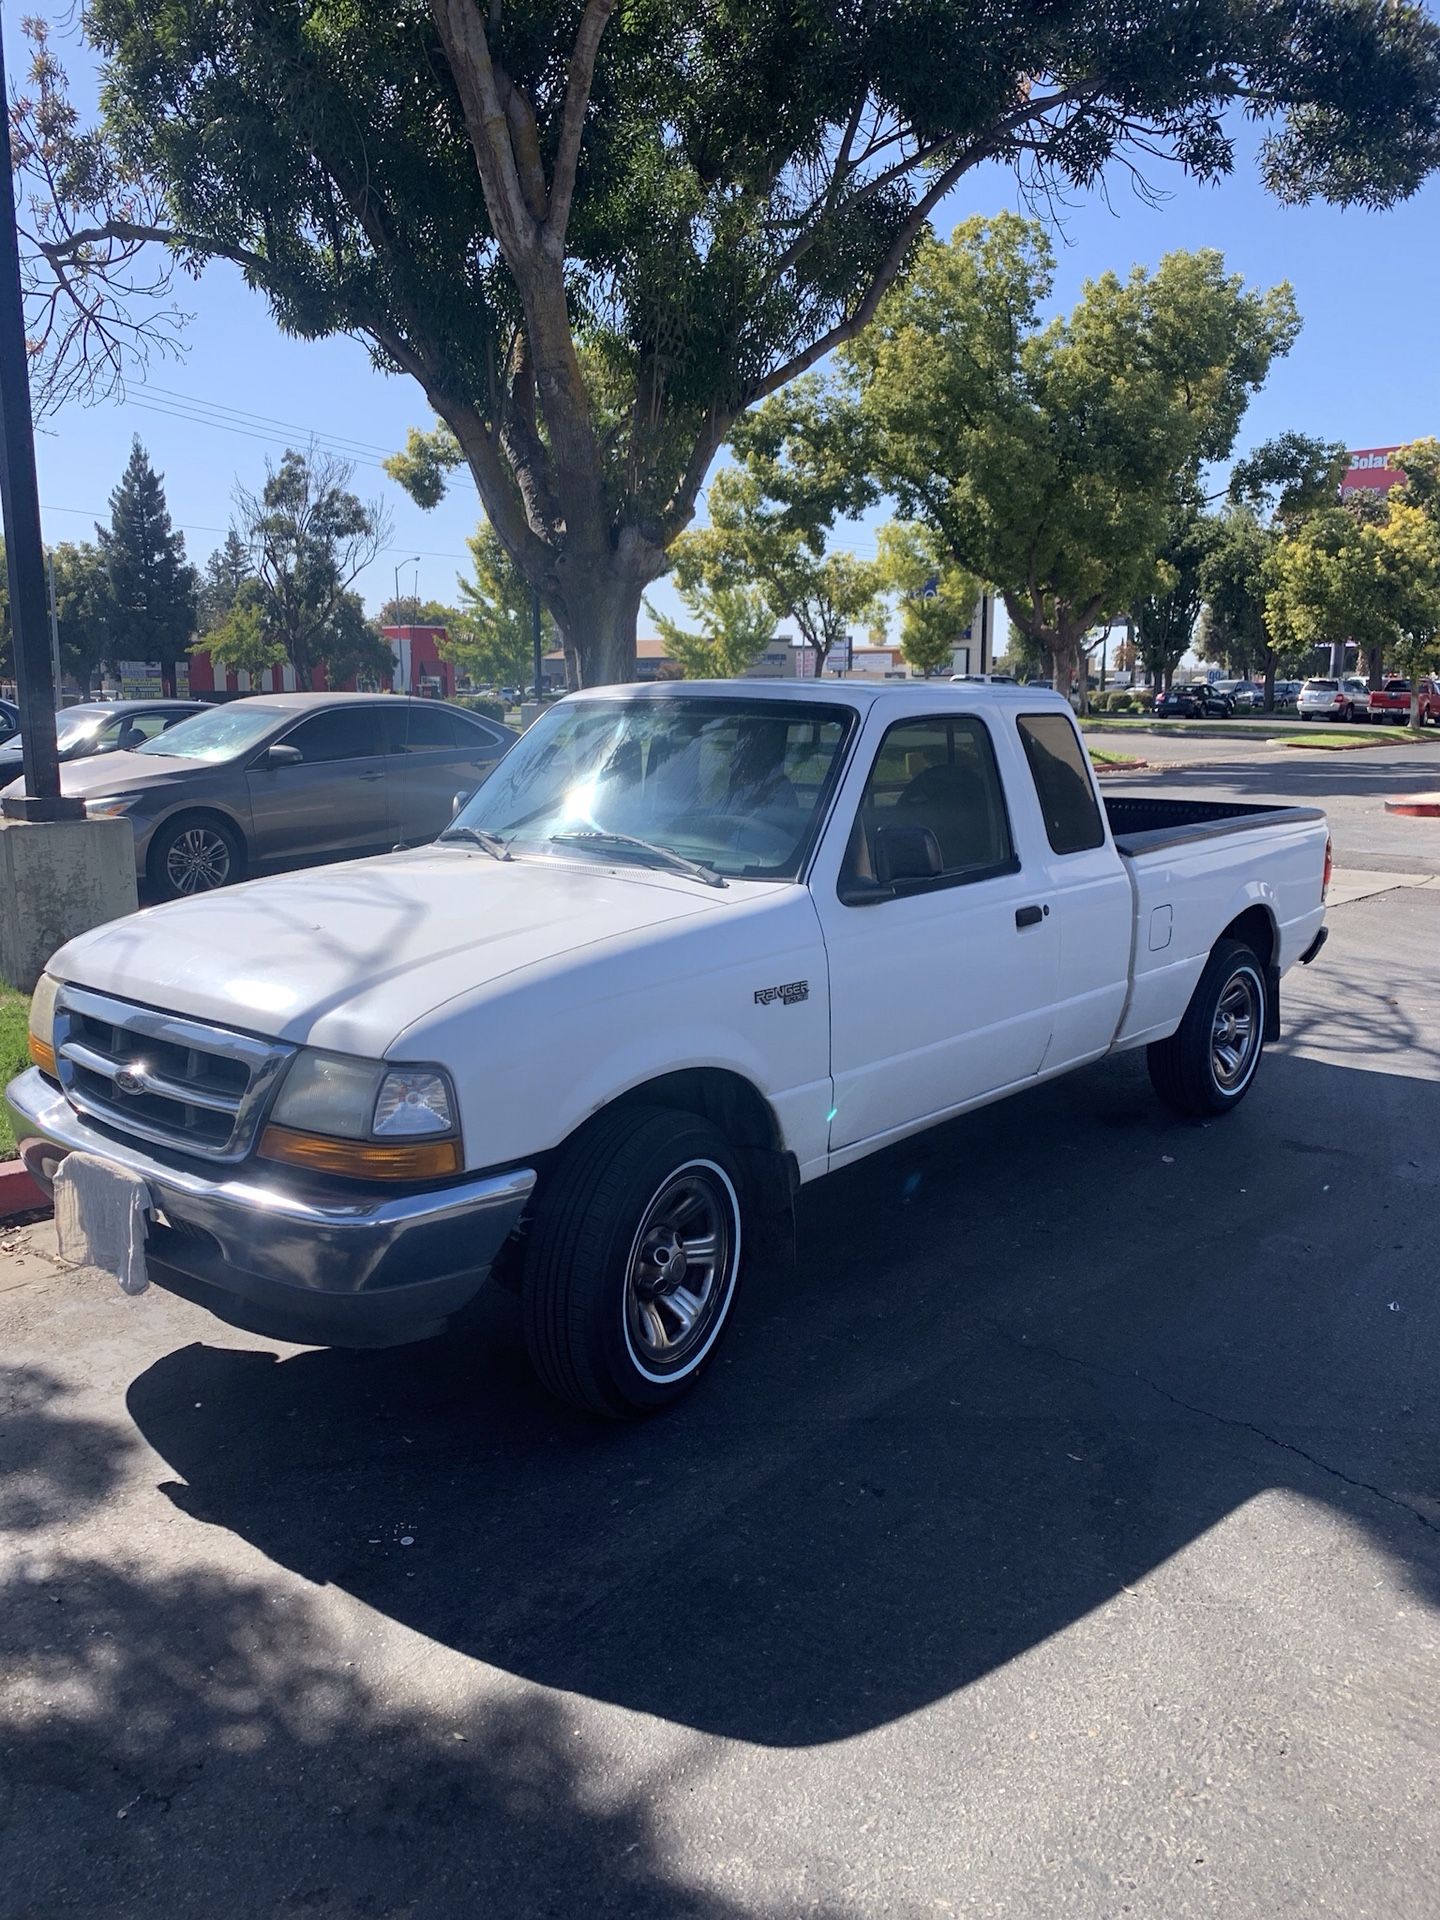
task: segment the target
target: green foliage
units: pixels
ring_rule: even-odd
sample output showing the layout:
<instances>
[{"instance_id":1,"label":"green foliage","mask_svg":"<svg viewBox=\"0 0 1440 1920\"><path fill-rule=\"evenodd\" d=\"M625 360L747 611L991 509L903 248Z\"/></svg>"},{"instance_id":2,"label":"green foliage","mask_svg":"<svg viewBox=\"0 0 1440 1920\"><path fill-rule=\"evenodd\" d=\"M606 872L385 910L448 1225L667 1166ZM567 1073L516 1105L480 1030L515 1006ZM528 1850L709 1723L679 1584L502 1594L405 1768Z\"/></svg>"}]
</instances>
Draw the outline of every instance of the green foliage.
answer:
<instances>
[{"instance_id":1,"label":"green foliage","mask_svg":"<svg viewBox=\"0 0 1440 1920\"><path fill-rule=\"evenodd\" d=\"M1001 587L1014 625L1049 650L1058 686L1079 674L1087 631L1171 585L1156 559L1171 539L1200 465L1226 455L1250 395L1293 341L1299 324L1288 287L1248 292L1215 251L1169 254L1152 273L1137 266L1124 282L1111 273L1089 283L1074 313L1041 324L1055 269L1048 236L1038 223L1006 215L962 223L948 245L926 241L907 280L886 295L874 323L845 350L845 362L870 433L879 478L907 515L925 522L945 552Z\"/></svg>"},{"instance_id":2,"label":"green foliage","mask_svg":"<svg viewBox=\"0 0 1440 1920\"><path fill-rule=\"evenodd\" d=\"M364 336L381 364L412 374L442 418L451 445L407 448L410 485L433 498L462 457L508 550L544 597L588 679L612 677L632 649L639 598L689 519L712 457L743 410L817 363L865 323L943 197L973 168L992 161L1021 168L1039 193L1093 189L1111 163L1169 159L1204 180L1233 167L1233 114L1262 121L1265 184L1283 199L1385 205L1414 190L1435 164L1440 138L1440 32L1421 5L1292 0L1268 9L1215 0L1185 10L1018 7L980 0L961 16L944 0L866 7L797 7L772 0L586 0L358 7L338 0L89 0L83 29L106 63L103 125L79 125L54 58L40 41L35 84L15 115L38 384L43 399L107 380L174 329L167 271L218 256L236 262L290 334ZM136 258L158 234L159 265Z\"/></svg>"},{"instance_id":3,"label":"green foliage","mask_svg":"<svg viewBox=\"0 0 1440 1920\"><path fill-rule=\"evenodd\" d=\"M761 406L738 426L731 443L737 461L715 474L707 493L710 526L678 536L672 554L675 581L683 596L713 596L724 591L755 589L769 610L773 623L790 620L814 654L817 677L835 645L879 613L885 582L881 566L825 546L839 519L858 510L875 496L875 483L866 476L856 448L861 428L857 410L818 380L806 380Z\"/></svg>"},{"instance_id":4,"label":"green foliage","mask_svg":"<svg viewBox=\"0 0 1440 1920\"><path fill-rule=\"evenodd\" d=\"M1384 523L1361 521L1339 506L1316 511L1275 544L1267 575L1266 618L1279 643L1299 649L1354 640L1361 648L1387 655L1411 673L1421 671L1436 658L1436 640L1440 625L1440 529L1425 511L1402 498L1388 503Z\"/></svg>"},{"instance_id":5,"label":"green foliage","mask_svg":"<svg viewBox=\"0 0 1440 1920\"><path fill-rule=\"evenodd\" d=\"M413 625L450 627L460 620L459 608L438 601L402 596L385 600L375 618L379 627Z\"/></svg>"},{"instance_id":6,"label":"green foliage","mask_svg":"<svg viewBox=\"0 0 1440 1920\"><path fill-rule=\"evenodd\" d=\"M109 582L109 625L113 659L157 660L166 694L174 695L176 664L186 651L196 623L197 576L186 560L184 536L173 529L160 476L155 473L137 436L126 469L110 497L110 526L95 529Z\"/></svg>"},{"instance_id":7,"label":"green foliage","mask_svg":"<svg viewBox=\"0 0 1440 1920\"><path fill-rule=\"evenodd\" d=\"M473 577L457 577L460 610L449 626L444 656L479 681L506 686L529 686L533 667L533 593L487 520L466 541L472 555ZM556 646L555 623L542 611L542 652L551 652Z\"/></svg>"},{"instance_id":8,"label":"green foliage","mask_svg":"<svg viewBox=\"0 0 1440 1920\"><path fill-rule=\"evenodd\" d=\"M503 723L506 717L506 710L503 702L497 699L479 695L457 695L456 703L481 716Z\"/></svg>"},{"instance_id":9,"label":"green foliage","mask_svg":"<svg viewBox=\"0 0 1440 1920\"><path fill-rule=\"evenodd\" d=\"M899 597L902 653L909 666L919 673L933 673L949 667L954 648L972 622L983 584L977 576L958 566L949 558L933 529L919 522L889 522L882 526L877 537L879 574L884 587Z\"/></svg>"},{"instance_id":10,"label":"green foliage","mask_svg":"<svg viewBox=\"0 0 1440 1920\"><path fill-rule=\"evenodd\" d=\"M243 583L214 624L200 636L193 651L205 651L217 667L257 676L270 668L283 666L287 659L284 642L270 624L268 601L259 581L252 579Z\"/></svg>"},{"instance_id":11,"label":"green foliage","mask_svg":"<svg viewBox=\"0 0 1440 1920\"><path fill-rule=\"evenodd\" d=\"M61 669L75 678L83 694L89 694L94 677L105 662L114 659L113 602L111 583L105 557L97 545L65 542L55 546L50 555L53 580Z\"/></svg>"},{"instance_id":12,"label":"green foliage","mask_svg":"<svg viewBox=\"0 0 1440 1920\"><path fill-rule=\"evenodd\" d=\"M351 680L382 688L390 684L395 664L393 650L376 622L366 618L360 595L346 591L340 597L331 620L326 659L327 680L331 687L340 686Z\"/></svg>"},{"instance_id":13,"label":"green foliage","mask_svg":"<svg viewBox=\"0 0 1440 1920\"><path fill-rule=\"evenodd\" d=\"M279 655L265 664L289 661L301 689L309 689L319 663L329 660L331 681L346 679L362 657L378 670L380 640L366 641L362 608L350 587L389 537L389 518L378 503L364 503L349 489L354 467L333 455L290 449L277 467L267 462L266 480L259 493L237 490L240 537L251 556L255 581L240 588L245 611L220 640L222 649L260 645ZM262 624L258 636L250 612L258 607ZM388 673L392 663L387 649L383 671Z\"/></svg>"},{"instance_id":14,"label":"green foliage","mask_svg":"<svg viewBox=\"0 0 1440 1920\"><path fill-rule=\"evenodd\" d=\"M221 623L234 606L243 587L255 577L250 551L233 524L228 530L224 543L209 556L199 582L197 608L199 632L203 635Z\"/></svg>"},{"instance_id":15,"label":"green foliage","mask_svg":"<svg viewBox=\"0 0 1440 1920\"><path fill-rule=\"evenodd\" d=\"M700 633L691 632L645 603L670 656L679 662L688 678L734 678L744 673L774 639L774 617L760 592L738 586L707 587L698 582L680 591L693 617L699 622Z\"/></svg>"}]
</instances>

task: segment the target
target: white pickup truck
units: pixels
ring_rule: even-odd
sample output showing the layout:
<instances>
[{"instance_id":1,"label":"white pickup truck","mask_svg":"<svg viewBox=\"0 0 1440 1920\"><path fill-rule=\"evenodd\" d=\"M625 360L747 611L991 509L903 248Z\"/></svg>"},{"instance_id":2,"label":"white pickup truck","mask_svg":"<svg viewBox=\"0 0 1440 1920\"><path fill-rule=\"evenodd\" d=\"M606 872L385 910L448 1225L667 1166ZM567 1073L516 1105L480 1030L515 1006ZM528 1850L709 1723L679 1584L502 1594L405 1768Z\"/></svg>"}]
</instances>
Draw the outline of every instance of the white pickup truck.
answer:
<instances>
[{"instance_id":1,"label":"white pickup truck","mask_svg":"<svg viewBox=\"0 0 1440 1920\"><path fill-rule=\"evenodd\" d=\"M659 1408L684 1390L714 1351L754 1246L784 1235L795 1189L921 1129L1116 1051L1145 1046L1158 1095L1184 1114L1222 1114L1247 1094L1277 1023L1280 975L1320 951L1330 856L1324 814L1312 809L1121 796L1102 801L1071 711L1056 695L1000 685L731 683L632 686L576 694L543 714L431 846L180 901L98 929L58 951L33 999L32 1068L7 1089L25 1162L47 1184L68 1155L70 1205L128 1204L148 1277L256 1333L320 1345L390 1344L437 1334L491 1277L519 1287L533 1364L559 1395L613 1417Z\"/></svg>"}]
</instances>

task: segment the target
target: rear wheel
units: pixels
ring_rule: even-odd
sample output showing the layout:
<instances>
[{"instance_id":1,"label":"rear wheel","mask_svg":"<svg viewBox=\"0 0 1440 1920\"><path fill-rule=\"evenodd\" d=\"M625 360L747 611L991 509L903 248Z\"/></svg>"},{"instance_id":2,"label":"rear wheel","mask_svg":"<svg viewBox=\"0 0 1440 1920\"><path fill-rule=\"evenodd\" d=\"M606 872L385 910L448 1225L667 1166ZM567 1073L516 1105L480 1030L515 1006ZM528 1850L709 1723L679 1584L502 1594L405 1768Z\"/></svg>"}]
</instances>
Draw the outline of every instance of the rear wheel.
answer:
<instances>
[{"instance_id":1,"label":"rear wheel","mask_svg":"<svg viewBox=\"0 0 1440 1920\"><path fill-rule=\"evenodd\" d=\"M1263 1052L1268 990L1264 969L1254 951L1242 942L1225 939L1215 946L1176 1034L1147 1048L1147 1064L1156 1093L1176 1112L1205 1118L1225 1112L1239 1103L1252 1084Z\"/></svg>"},{"instance_id":2,"label":"rear wheel","mask_svg":"<svg viewBox=\"0 0 1440 1920\"><path fill-rule=\"evenodd\" d=\"M744 1238L743 1182L727 1136L700 1116L653 1108L621 1109L600 1117L578 1136L545 1183L526 1243L522 1298L527 1348L541 1381L555 1394L590 1412L621 1419L661 1410L686 1393L712 1354L727 1321L738 1283Z\"/></svg>"},{"instance_id":3,"label":"rear wheel","mask_svg":"<svg viewBox=\"0 0 1440 1920\"><path fill-rule=\"evenodd\" d=\"M147 863L149 882L158 899L169 900L207 892L231 884L243 877L246 851L238 832L214 815L187 815L163 826L152 841Z\"/></svg>"}]
</instances>

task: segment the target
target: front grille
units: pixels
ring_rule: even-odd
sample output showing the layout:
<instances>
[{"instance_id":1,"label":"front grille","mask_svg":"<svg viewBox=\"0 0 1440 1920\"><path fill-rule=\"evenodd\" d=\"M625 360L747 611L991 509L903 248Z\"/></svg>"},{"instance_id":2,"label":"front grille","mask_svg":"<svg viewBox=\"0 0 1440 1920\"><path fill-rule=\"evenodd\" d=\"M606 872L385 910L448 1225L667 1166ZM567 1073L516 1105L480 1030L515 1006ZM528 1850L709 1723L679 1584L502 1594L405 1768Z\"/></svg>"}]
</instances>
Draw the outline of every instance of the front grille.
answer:
<instances>
[{"instance_id":1,"label":"front grille","mask_svg":"<svg viewBox=\"0 0 1440 1920\"><path fill-rule=\"evenodd\" d=\"M278 1078L295 1049L286 1043L267 1041L65 985L57 995L55 1021L57 1069L63 1090L75 1110L129 1135L213 1160L238 1161L248 1153Z\"/></svg>"}]
</instances>

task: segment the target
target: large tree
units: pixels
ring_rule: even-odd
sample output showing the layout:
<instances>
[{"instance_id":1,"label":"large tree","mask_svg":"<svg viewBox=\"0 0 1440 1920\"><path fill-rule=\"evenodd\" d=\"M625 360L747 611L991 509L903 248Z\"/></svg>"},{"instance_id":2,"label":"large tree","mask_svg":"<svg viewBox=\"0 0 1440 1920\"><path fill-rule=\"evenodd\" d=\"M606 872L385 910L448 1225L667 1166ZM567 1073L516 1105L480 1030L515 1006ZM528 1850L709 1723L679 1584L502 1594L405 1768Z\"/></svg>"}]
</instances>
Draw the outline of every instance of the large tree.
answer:
<instances>
[{"instance_id":1,"label":"large tree","mask_svg":"<svg viewBox=\"0 0 1440 1920\"><path fill-rule=\"evenodd\" d=\"M270 651L266 664L289 661L299 687L308 689L320 663L354 653L356 608L353 584L389 538L389 518L380 504L363 502L350 488L354 468L342 458L314 450L303 453L290 449L277 466L267 463L266 479L259 491L236 489L240 538L250 555L255 579L236 596L240 617L212 653L233 666L241 663L232 641L252 650L263 641Z\"/></svg>"},{"instance_id":2,"label":"large tree","mask_svg":"<svg viewBox=\"0 0 1440 1920\"><path fill-rule=\"evenodd\" d=\"M158 662L165 695L175 697L177 662L186 654L196 621L197 575L185 557L185 539L172 525L162 483L137 436L124 473L110 497L110 526L95 528L109 581L112 658Z\"/></svg>"},{"instance_id":3,"label":"large tree","mask_svg":"<svg viewBox=\"0 0 1440 1920\"><path fill-rule=\"evenodd\" d=\"M688 678L725 679L742 676L774 639L774 618L762 594L738 585L710 589L699 583L681 593L699 629L698 633L645 603L670 656L680 664Z\"/></svg>"},{"instance_id":4,"label":"large tree","mask_svg":"<svg viewBox=\"0 0 1440 1920\"><path fill-rule=\"evenodd\" d=\"M97 545L64 541L51 550L50 558L61 669L74 677L83 697L89 696L96 673L115 658L114 611L113 591L105 556Z\"/></svg>"},{"instance_id":5,"label":"large tree","mask_svg":"<svg viewBox=\"0 0 1440 1920\"><path fill-rule=\"evenodd\" d=\"M246 584L254 580L254 566L250 550L233 524L227 531L224 543L210 554L200 575L197 600L198 626L202 635L220 624L231 611Z\"/></svg>"},{"instance_id":6,"label":"large tree","mask_svg":"<svg viewBox=\"0 0 1440 1920\"><path fill-rule=\"evenodd\" d=\"M1137 266L1124 281L1110 273L1088 283L1074 313L1043 322L1055 270L1050 241L1040 223L1005 215L961 224L950 243L925 242L908 279L885 296L875 321L845 351L878 476L908 516L927 524L952 560L997 583L1013 623L1050 651L1056 689L1085 684L1086 635L1126 611L1153 585L1161 547L1201 464L1228 454L1249 397L1296 336L1298 321L1289 287L1248 291L1213 250L1167 255L1152 273Z\"/></svg>"},{"instance_id":7,"label":"large tree","mask_svg":"<svg viewBox=\"0 0 1440 1920\"><path fill-rule=\"evenodd\" d=\"M1264 711L1273 711L1275 677L1280 668L1303 672L1313 655L1309 642L1290 627L1277 627L1270 618L1269 600L1280 543L1295 534L1307 516L1334 508L1348 455L1343 444L1291 432L1266 442L1237 464L1229 481L1229 509L1211 520L1199 577L1206 600L1203 631L1206 647L1233 672L1248 676L1258 673L1264 682ZM1371 666L1378 677L1378 653Z\"/></svg>"},{"instance_id":8,"label":"large tree","mask_svg":"<svg viewBox=\"0 0 1440 1920\"><path fill-rule=\"evenodd\" d=\"M868 0L428 0L361 8L327 0L89 0L82 26L106 61L103 124L93 134L71 116L62 73L44 44L16 125L41 390L62 392L97 365L103 385L175 319L162 284L137 301L147 247L178 266L230 259L293 334L356 334L421 387L444 432L417 445L410 476L432 498L447 462L467 466L502 542L543 597L586 681L629 673L639 600L691 518L710 463L741 414L857 334L906 264L931 215L972 169L1000 161L1039 194L1094 188L1108 165L1174 161L1202 180L1229 172L1238 118L1263 122L1262 176L1280 198L1384 205L1416 189L1440 151L1440 30L1416 0L1196 0L1181 13L1157 0L1122 9Z\"/></svg>"}]
</instances>

